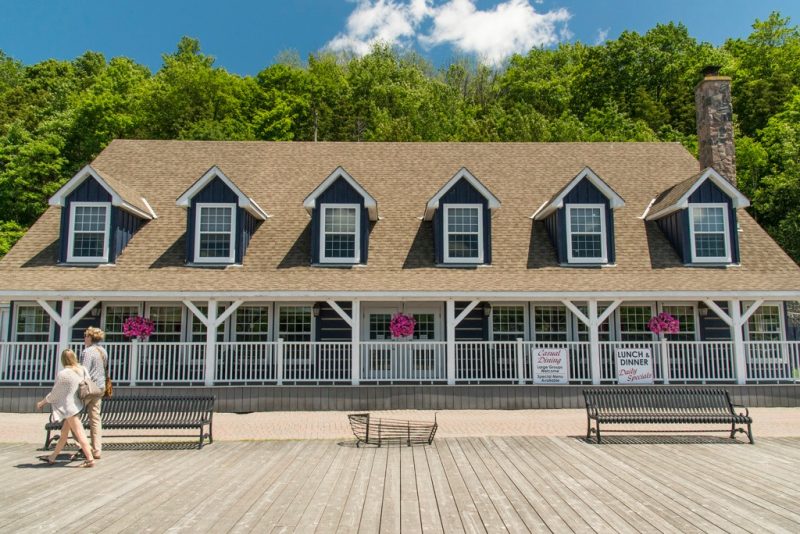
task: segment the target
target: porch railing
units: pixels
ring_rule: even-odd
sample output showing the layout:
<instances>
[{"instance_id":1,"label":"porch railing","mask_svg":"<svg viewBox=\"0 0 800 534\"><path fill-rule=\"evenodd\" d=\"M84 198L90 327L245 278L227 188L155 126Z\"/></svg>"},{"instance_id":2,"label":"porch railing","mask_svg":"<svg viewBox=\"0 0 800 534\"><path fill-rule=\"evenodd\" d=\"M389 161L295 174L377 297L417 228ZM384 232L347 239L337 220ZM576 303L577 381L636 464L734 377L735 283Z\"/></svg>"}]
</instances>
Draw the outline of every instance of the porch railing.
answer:
<instances>
[{"instance_id":1,"label":"porch railing","mask_svg":"<svg viewBox=\"0 0 800 534\"><path fill-rule=\"evenodd\" d=\"M228 342L216 344L216 373L215 378L217 383L230 384L251 384L274 383L278 381L277 342Z\"/></svg>"},{"instance_id":2,"label":"porch railing","mask_svg":"<svg viewBox=\"0 0 800 534\"><path fill-rule=\"evenodd\" d=\"M752 341L745 343L745 361L747 372L747 381L751 383L788 382L800 382L800 341Z\"/></svg>"},{"instance_id":3,"label":"porch railing","mask_svg":"<svg viewBox=\"0 0 800 534\"><path fill-rule=\"evenodd\" d=\"M513 382L519 380L517 342L509 342L475 341L473 342L457 342L455 354L456 362L456 374L455 378L457 382L475 383L480 382Z\"/></svg>"},{"instance_id":4,"label":"porch railing","mask_svg":"<svg viewBox=\"0 0 800 534\"><path fill-rule=\"evenodd\" d=\"M60 356L59 344L55 342L8 342L0 344L0 382L8 384L26 385L39 384L52 384L55 374L57 360Z\"/></svg>"},{"instance_id":5,"label":"porch railing","mask_svg":"<svg viewBox=\"0 0 800 534\"><path fill-rule=\"evenodd\" d=\"M199 343L161 342L149 343L139 343L136 348L137 358L131 364L131 373L135 372L136 382L140 384L203 384L205 376L205 343Z\"/></svg>"},{"instance_id":6,"label":"porch railing","mask_svg":"<svg viewBox=\"0 0 800 534\"><path fill-rule=\"evenodd\" d=\"M283 382L298 383L347 383L351 382L352 362L352 344L348 342L283 342L282 347L282 360Z\"/></svg>"},{"instance_id":7,"label":"porch railing","mask_svg":"<svg viewBox=\"0 0 800 534\"><path fill-rule=\"evenodd\" d=\"M446 343L430 341L410 341L406 342L386 341L369 341L360 343L361 361L361 382L443 382L447 381L446 366Z\"/></svg>"}]
</instances>

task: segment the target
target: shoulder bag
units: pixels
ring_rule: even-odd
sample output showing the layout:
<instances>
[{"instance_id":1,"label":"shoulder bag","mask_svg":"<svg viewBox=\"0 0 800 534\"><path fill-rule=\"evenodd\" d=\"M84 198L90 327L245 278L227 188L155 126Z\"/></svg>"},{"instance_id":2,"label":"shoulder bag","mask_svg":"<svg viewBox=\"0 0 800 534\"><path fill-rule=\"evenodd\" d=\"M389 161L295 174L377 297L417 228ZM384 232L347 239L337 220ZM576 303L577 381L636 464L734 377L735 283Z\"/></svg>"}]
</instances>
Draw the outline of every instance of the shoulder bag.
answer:
<instances>
[{"instance_id":1,"label":"shoulder bag","mask_svg":"<svg viewBox=\"0 0 800 534\"><path fill-rule=\"evenodd\" d=\"M104 394L87 373L85 368L83 368L83 378L79 385L78 393L81 400L85 402L101 398Z\"/></svg>"}]
</instances>

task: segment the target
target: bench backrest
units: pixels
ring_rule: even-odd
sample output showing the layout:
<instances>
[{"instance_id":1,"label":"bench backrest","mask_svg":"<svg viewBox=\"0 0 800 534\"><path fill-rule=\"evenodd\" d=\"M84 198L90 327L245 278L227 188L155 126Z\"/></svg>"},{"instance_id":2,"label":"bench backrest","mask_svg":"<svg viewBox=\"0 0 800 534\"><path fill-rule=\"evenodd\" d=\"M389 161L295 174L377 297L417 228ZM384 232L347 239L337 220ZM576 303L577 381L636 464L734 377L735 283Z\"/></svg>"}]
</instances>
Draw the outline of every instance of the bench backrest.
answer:
<instances>
[{"instance_id":1,"label":"bench backrest","mask_svg":"<svg viewBox=\"0 0 800 534\"><path fill-rule=\"evenodd\" d=\"M733 410L728 392L721 388L709 388L652 386L646 387L620 386L616 387L588 388L583 390L586 404L595 408L602 414L637 413L641 412L650 413L714 414L730 414Z\"/></svg>"},{"instance_id":2,"label":"bench backrest","mask_svg":"<svg viewBox=\"0 0 800 534\"><path fill-rule=\"evenodd\" d=\"M159 422L185 422L209 420L214 408L215 396L143 396L141 397L113 397L109 399L104 399L102 405L102 417L104 422L124 422L135 418L137 422L147 423L148 421Z\"/></svg>"}]
</instances>

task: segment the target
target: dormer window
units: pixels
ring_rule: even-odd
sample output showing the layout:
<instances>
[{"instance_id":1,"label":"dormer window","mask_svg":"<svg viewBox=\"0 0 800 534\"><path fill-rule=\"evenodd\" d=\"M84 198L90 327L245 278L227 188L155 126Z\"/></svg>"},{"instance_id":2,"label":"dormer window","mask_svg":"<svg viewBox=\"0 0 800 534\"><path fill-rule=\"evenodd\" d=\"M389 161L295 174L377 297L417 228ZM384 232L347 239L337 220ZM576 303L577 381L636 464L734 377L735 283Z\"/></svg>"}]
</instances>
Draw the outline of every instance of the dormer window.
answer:
<instances>
[{"instance_id":1,"label":"dormer window","mask_svg":"<svg viewBox=\"0 0 800 534\"><path fill-rule=\"evenodd\" d=\"M446 234L444 256L444 263L483 263L483 247L482 224L483 206L479 204L475 205L465 204L447 204L444 211L444 228Z\"/></svg>"},{"instance_id":2,"label":"dormer window","mask_svg":"<svg viewBox=\"0 0 800 534\"><path fill-rule=\"evenodd\" d=\"M567 250L569 263L607 263L607 243L605 227L605 204L587 204L585 205L567 205Z\"/></svg>"},{"instance_id":3,"label":"dormer window","mask_svg":"<svg viewBox=\"0 0 800 534\"><path fill-rule=\"evenodd\" d=\"M195 252L194 263L235 263L235 257L236 204L206 203L196 203L196 217Z\"/></svg>"},{"instance_id":4,"label":"dormer window","mask_svg":"<svg viewBox=\"0 0 800 534\"><path fill-rule=\"evenodd\" d=\"M320 263L358 263L360 259L360 250L359 212L362 207L358 204L321 204L321 210L323 223L322 228L322 238L320 242Z\"/></svg>"},{"instance_id":5,"label":"dormer window","mask_svg":"<svg viewBox=\"0 0 800 534\"><path fill-rule=\"evenodd\" d=\"M728 204L692 204L689 212L691 236L691 245L692 261L696 263L710 262L715 263L727 263L731 262L728 225Z\"/></svg>"},{"instance_id":6,"label":"dormer window","mask_svg":"<svg viewBox=\"0 0 800 534\"><path fill-rule=\"evenodd\" d=\"M108 261L109 252L110 217L111 203L71 202L70 207L70 219L69 238L67 262L104 263Z\"/></svg>"}]
</instances>

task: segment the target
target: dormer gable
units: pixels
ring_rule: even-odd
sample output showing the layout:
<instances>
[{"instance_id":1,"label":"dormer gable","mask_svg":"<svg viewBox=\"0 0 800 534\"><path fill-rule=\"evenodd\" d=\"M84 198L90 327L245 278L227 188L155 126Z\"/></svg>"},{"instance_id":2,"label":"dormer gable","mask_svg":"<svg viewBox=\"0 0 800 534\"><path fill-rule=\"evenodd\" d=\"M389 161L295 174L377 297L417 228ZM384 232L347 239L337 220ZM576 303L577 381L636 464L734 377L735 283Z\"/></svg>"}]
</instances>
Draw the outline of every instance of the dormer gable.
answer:
<instances>
[{"instance_id":1,"label":"dormer gable","mask_svg":"<svg viewBox=\"0 0 800 534\"><path fill-rule=\"evenodd\" d=\"M616 260L615 249L613 211L625 205L624 199L592 170L588 165L539 208L532 216L533 220L544 221L551 242L555 248L559 263L563 265L593 265L614 264Z\"/></svg>"},{"instance_id":2,"label":"dormer gable","mask_svg":"<svg viewBox=\"0 0 800 534\"><path fill-rule=\"evenodd\" d=\"M156 218L156 214L145 198L134 190L106 173L87 165L77 173L49 199L49 205L61 207L59 262L66 264L95 264L114 263L132 237L146 221Z\"/></svg>"},{"instance_id":3,"label":"dormer gable","mask_svg":"<svg viewBox=\"0 0 800 534\"><path fill-rule=\"evenodd\" d=\"M368 257L370 223L379 220L377 200L345 170L340 165L326 178L304 199L303 206L311 216L311 264L338 265L366 264Z\"/></svg>"},{"instance_id":4,"label":"dormer gable","mask_svg":"<svg viewBox=\"0 0 800 534\"><path fill-rule=\"evenodd\" d=\"M249 242L259 223L267 219L268 215L253 198L246 194L218 166L214 166L205 173L176 200L177 206L187 209L186 254L186 263L211 265L239 264L243 261Z\"/></svg>"},{"instance_id":5,"label":"dormer gable","mask_svg":"<svg viewBox=\"0 0 800 534\"><path fill-rule=\"evenodd\" d=\"M740 263L736 209L748 207L751 203L740 191L714 169L710 167L660 193L653 201L647 211L645 219L649 221L655 221L672 245L684 263L690 265L723 265Z\"/></svg>"},{"instance_id":6,"label":"dormer gable","mask_svg":"<svg viewBox=\"0 0 800 534\"><path fill-rule=\"evenodd\" d=\"M491 225L492 212L500 207L501 203L497 197L466 168L461 168L426 204L423 220L433 221L435 260L438 265L465 266L484 264L491 264L492 256Z\"/></svg>"}]
</instances>

